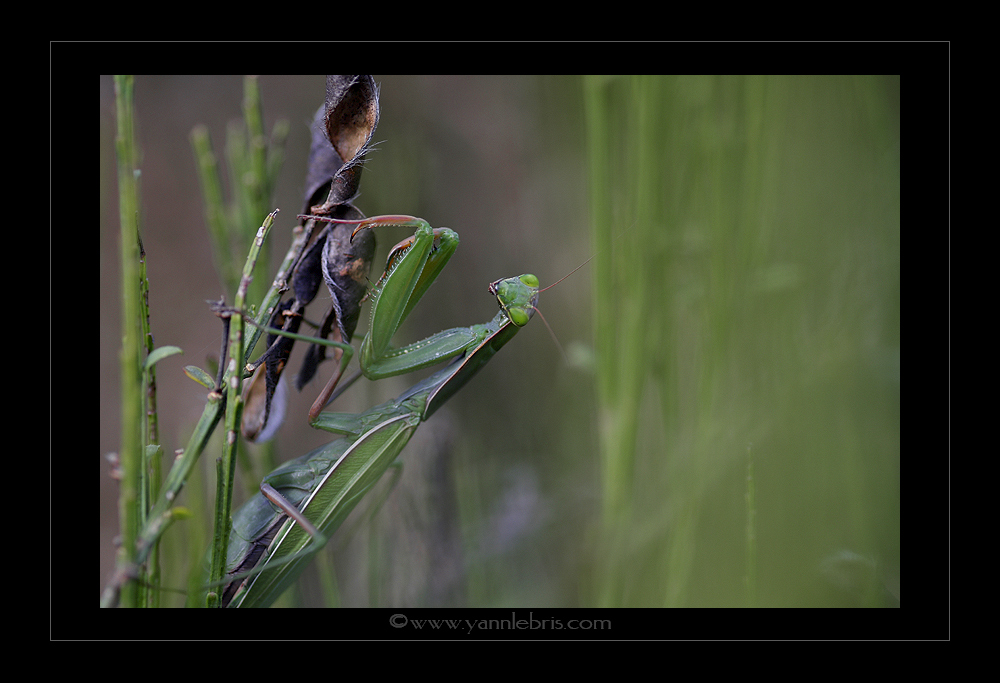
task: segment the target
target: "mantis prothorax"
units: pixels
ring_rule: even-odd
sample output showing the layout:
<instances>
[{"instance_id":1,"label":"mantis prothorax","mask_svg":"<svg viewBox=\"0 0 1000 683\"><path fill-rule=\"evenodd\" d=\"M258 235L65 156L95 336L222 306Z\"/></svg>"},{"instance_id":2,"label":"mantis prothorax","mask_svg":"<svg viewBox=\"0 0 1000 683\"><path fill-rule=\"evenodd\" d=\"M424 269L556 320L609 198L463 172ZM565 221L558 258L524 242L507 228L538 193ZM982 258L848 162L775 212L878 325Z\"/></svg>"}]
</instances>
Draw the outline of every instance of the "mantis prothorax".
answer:
<instances>
[{"instance_id":1,"label":"mantis prothorax","mask_svg":"<svg viewBox=\"0 0 1000 683\"><path fill-rule=\"evenodd\" d=\"M488 323L447 330L396 350L389 345L390 338L458 246L456 233L445 229L433 230L425 221L407 216L383 216L356 221L361 228L392 224L416 226L416 234L392 249L385 274L372 289L372 323L360 350L362 371L372 379L401 374L459 356L451 365L418 383L397 398L360 414L316 412L309 420L313 426L345 436L275 470L263 479L260 495L254 497L234 515L227 564L228 581L219 600L222 606L267 606L297 578L307 562L400 453L421 421L426 420L473 376L535 314L539 291L537 277L528 274L492 282L487 290L497 298L501 311Z\"/></svg>"}]
</instances>

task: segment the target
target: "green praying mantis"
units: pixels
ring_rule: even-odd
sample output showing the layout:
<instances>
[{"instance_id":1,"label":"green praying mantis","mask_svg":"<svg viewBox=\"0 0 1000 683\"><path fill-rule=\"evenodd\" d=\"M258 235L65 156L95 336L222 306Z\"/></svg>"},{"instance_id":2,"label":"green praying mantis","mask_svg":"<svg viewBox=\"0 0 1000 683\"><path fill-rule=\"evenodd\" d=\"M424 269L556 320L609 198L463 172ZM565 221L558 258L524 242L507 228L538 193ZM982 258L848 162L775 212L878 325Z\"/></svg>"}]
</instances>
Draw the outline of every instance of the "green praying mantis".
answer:
<instances>
[{"instance_id":1,"label":"green praying mantis","mask_svg":"<svg viewBox=\"0 0 1000 683\"><path fill-rule=\"evenodd\" d=\"M258 253L277 211L267 217L251 247L233 307L212 303L228 330L218 379L198 377L211 392L186 448L179 451L155 503L140 522L130 554L123 554L102 595L102 607L116 604L122 588L136 584L156 589L140 572L167 527L188 513L172 506L215 427L225 416L226 436L219 468L220 492L227 477L231 491L235 446L241 431L248 440L262 440L274 391L295 338L335 349L339 370L310 410L311 425L343 437L271 472L261 484L261 490L231 519L228 496L219 495L208 604L227 606L267 606L291 583L361 498L398 456L421 421L426 420L485 364L532 317L540 290L537 278L529 275L495 281L488 290L498 299L501 311L489 323L444 331L413 344L393 349L391 338L454 253L459 237L448 229L432 229L426 221L409 216L382 216L365 219L350 203L357 194L363 159L378 120L378 90L370 76L347 76L328 79L326 104L316 114L301 236L296 236L276 279L255 314L242 308ZM322 413L355 350L349 344L365 292L375 242L372 228L397 224L415 229L414 235L392 249L385 272L367 295L371 302L371 325L358 354L363 373L374 379L410 372L452 359L452 363L393 400L359 414ZM331 306L314 338L297 334L298 323L324 280L331 293ZM243 381L252 369L248 356L263 329L270 335L256 394ZM307 382L324 355L314 345L295 382L300 386ZM311 230L324 221L334 225L316 234ZM244 345L244 323L260 328L248 334ZM291 297L281 302L282 293L291 290Z\"/></svg>"},{"instance_id":2,"label":"green praying mantis","mask_svg":"<svg viewBox=\"0 0 1000 683\"><path fill-rule=\"evenodd\" d=\"M267 607L296 580L310 559L399 455L422 420L426 420L488 362L534 315L541 290L536 276L527 274L495 281L487 289L497 300L501 311L488 323L450 329L404 347L392 348L390 340L458 247L458 234L446 228L433 229L426 221L410 216L380 216L358 220L322 219L331 222L356 224L355 234L360 230L392 225L416 228L414 235L395 246L390 252L385 273L371 289L371 323L358 355L363 374L372 380L402 374L454 359L450 365L411 387L400 396L360 414L320 412L326 403L319 399L310 412L311 426L344 436L272 471L260 484L261 493L250 499L233 517L227 560L227 575L217 600L220 607ZM325 339L322 343L343 350L338 377L352 357L353 346Z\"/></svg>"}]
</instances>

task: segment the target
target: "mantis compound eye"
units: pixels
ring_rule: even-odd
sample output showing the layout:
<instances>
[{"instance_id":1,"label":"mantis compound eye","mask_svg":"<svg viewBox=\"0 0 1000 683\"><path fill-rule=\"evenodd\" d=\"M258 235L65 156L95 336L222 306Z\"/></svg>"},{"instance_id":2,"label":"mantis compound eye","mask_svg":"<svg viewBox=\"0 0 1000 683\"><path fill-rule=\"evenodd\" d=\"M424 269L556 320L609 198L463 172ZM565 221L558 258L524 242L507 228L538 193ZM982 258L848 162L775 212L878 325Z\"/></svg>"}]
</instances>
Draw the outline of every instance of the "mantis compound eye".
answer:
<instances>
[{"instance_id":1,"label":"mantis compound eye","mask_svg":"<svg viewBox=\"0 0 1000 683\"><path fill-rule=\"evenodd\" d=\"M512 307L507 309L507 313L512 322L519 327L522 327L527 324L528 320L530 319L530 315L523 308L517 307Z\"/></svg>"},{"instance_id":2,"label":"mantis compound eye","mask_svg":"<svg viewBox=\"0 0 1000 683\"><path fill-rule=\"evenodd\" d=\"M528 273L521 276L498 280L489 286L489 292L497 297L498 303L513 324L519 327L525 326L535 312L538 298L538 278Z\"/></svg>"}]
</instances>

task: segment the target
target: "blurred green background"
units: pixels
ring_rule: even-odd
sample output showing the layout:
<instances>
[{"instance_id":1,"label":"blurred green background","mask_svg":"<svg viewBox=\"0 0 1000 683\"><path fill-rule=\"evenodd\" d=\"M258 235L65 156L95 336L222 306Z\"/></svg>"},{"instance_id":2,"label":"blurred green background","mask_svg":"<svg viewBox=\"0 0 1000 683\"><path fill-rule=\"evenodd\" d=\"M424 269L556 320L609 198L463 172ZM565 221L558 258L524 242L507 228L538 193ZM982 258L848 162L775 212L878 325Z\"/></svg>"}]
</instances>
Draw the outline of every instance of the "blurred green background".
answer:
<instances>
[{"instance_id":1,"label":"blurred green background","mask_svg":"<svg viewBox=\"0 0 1000 683\"><path fill-rule=\"evenodd\" d=\"M452 326L488 321L496 311L487 283L526 271L551 284L594 255L589 264L541 297L540 307L566 353L562 354L537 316L450 404L422 426L403 454L403 476L379 510L364 502L330 545L328 556L343 605L609 606L897 606L899 590L899 78L893 77L375 77L381 88L381 117L356 204L365 214L408 213L460 232L460 250L396 338L401 344ZM167 453L183 445L204 404L204 391L180 370L218 354L221 327L203 302L223 294L212 260L189 133L204 122L221 152L227 121L241 116L241 77L138 77L136 83L144 236L155 342L181 346L186 353L158 365L161 433ZM116 492L103 457L119 440L117 207L112 79L101 77L101 584L112 569ZM282 209L272 234L272 277L301 207L311 117L324 98L324 77L261 77L266 131L281 117L292 124L273 205ZM330 440L304 423L318 384L295 396L276 446L284 461ZM186 564L201 561L205 547L193 519L169 530L164 573L170 586L183 587ZM358 383L336 409L360 411L399 393L419 376ZM182 504L196 508L211 480L186 487ZM295 600L315 605L318 581L307 575ZM381 231L379 260L407 231Z\"/></svg>"}]
</instances>

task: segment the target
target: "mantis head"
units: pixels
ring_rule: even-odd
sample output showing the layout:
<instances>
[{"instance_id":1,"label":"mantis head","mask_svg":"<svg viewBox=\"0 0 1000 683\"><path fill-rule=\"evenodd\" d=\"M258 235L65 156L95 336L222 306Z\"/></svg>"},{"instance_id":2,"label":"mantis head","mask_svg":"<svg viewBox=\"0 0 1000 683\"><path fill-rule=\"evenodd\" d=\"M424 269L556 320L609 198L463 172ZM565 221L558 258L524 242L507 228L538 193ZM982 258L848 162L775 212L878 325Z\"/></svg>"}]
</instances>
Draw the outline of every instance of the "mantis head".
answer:
<instances>
[{"instance_id":1,"label":"mantis head","mask_svg":"<svg viewBox=\"0 0 1000 683\"><path fill-rule=\"evenodd\" d=\"M524 327L537 309L539 291L539 282L536 276L529 274L525 274L517 277L502 279L490 284L488 289L489 293L496 296L500 307L506 314L513 324L519 327Z\"/></svg>"}]
</instances>

